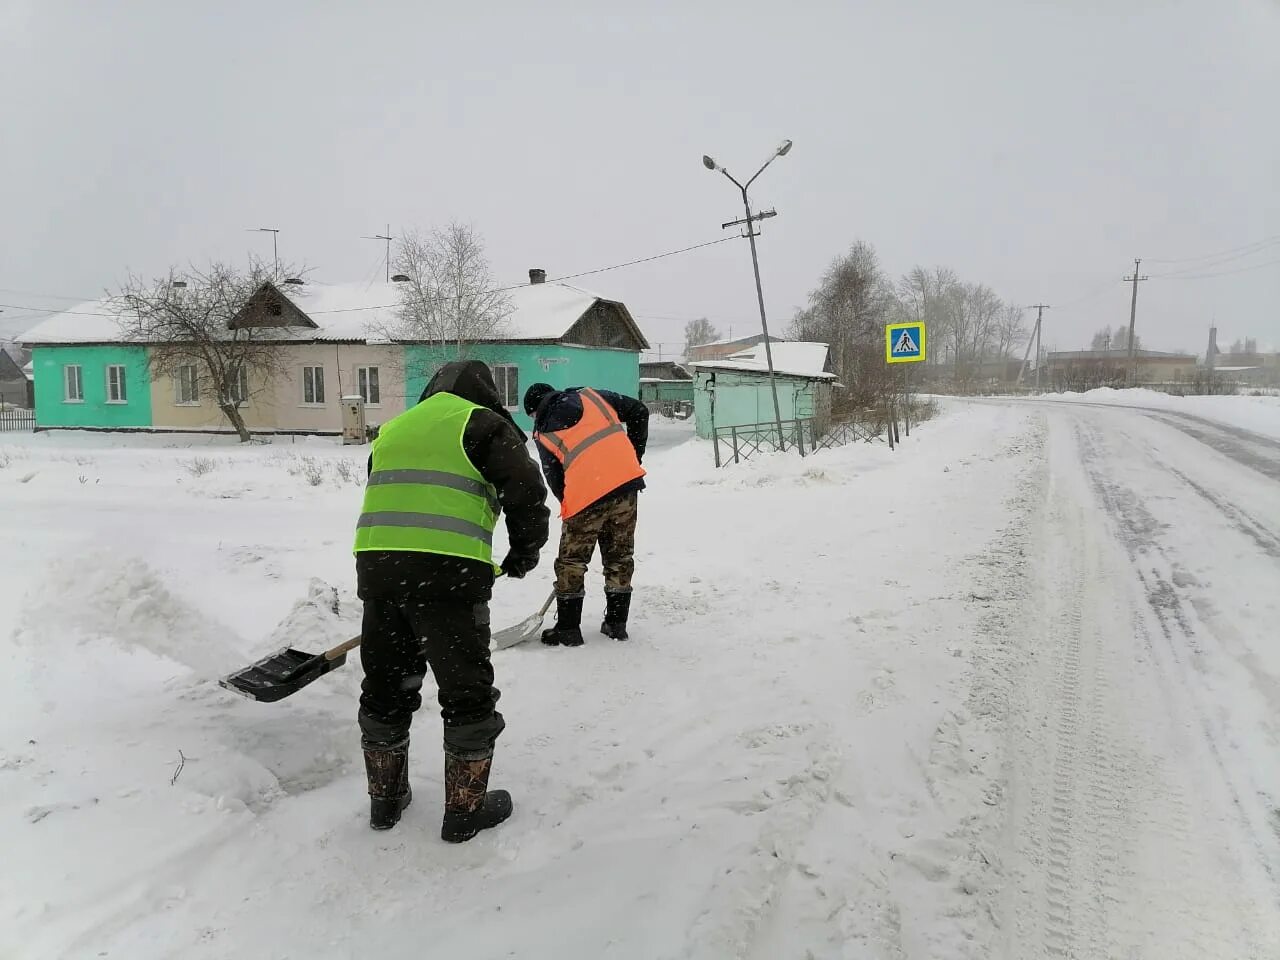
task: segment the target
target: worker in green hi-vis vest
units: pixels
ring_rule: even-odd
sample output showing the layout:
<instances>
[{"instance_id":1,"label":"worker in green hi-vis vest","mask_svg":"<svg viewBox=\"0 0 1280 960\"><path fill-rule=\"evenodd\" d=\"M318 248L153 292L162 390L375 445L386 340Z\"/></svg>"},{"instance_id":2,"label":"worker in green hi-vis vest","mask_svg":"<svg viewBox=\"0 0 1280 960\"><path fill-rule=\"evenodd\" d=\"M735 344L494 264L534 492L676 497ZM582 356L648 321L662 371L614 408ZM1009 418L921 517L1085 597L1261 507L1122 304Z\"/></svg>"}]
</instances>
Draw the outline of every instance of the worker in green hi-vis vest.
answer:
<instances>
[{"instance_id":1,"label":"worker in green hi-vis vest","mask_svg":"<svg viewBox=\"0 0 1280 960\"><path fill-rule=\"evenodd\" d=\"M487 366L477 360L446 363L429 382L417 405L383 425L373 443L366 489L354 543L359 595L364 602L361 656L364 672L359 717L370 799L370 825L375 829L393 828L412 799L407 770L411 717L421 704L421 689L428 665L436 682L444 729L445 803L442 838L458 843L509 818L513 804L506 790L487 790L495 743L505 724L496 706L499 696L490 659L489 602L497 573L519 579L534 569L548 537L547 493L537 466L526 450L526 438L505 408ZM509 550L500 564L493 563L492 542L499 515L505 513Z\"/></svg>"}]
</instances>

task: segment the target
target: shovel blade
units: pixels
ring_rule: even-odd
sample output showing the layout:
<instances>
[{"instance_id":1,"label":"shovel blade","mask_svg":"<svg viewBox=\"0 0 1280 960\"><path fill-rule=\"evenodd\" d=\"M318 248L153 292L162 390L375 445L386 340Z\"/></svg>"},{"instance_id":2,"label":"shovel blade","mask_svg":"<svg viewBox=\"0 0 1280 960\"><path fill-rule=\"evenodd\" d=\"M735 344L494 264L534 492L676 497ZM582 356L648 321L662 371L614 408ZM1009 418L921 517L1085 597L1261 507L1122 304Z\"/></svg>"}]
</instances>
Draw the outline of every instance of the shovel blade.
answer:
<instances>
[{"instance_id":1,"label":"shovel blade","mask_svg":"<svg viewBox=\"0 0 1280 960\"><path fill-rule=\"evenodd\" d=\"M275 702L291 695L321 677L346 663L346 652L328 660L324 654L315 654L288 648L218 680L220 686L248 699L264 702Z\"/></svg>"},{"instance_id":2,"label":"shovel blade","mask_svg":"<svg viewBox=\"0 0 1280 960\"><path fill-rule=\"evenodd\" d=\"M523 643L538 635L543 625L545 614L538 613L513 626L497 632L492 635L491 645L493 649L500 650Z\"/></svg>"}]
</instances>

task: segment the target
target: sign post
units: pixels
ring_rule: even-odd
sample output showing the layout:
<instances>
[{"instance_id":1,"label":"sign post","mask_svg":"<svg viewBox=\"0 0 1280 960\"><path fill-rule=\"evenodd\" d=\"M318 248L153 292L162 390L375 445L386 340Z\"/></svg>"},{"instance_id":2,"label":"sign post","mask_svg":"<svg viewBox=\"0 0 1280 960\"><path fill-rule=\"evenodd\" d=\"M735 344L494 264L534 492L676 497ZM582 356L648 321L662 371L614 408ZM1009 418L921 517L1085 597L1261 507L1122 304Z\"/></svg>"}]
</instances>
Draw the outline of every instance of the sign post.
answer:
<instances>
[{"instance_id":1,"label":"sign post","mask_svg":"<svg viewBox=\"0 0 1280 960\"><path fill-rule=\"evenodd\" d=\"M887 324L885 330L886 364L910 364L926 360L927 335L925 324L921 321ZM904 369L904 383L905 405L904 419L907 437L910 435L910 407L909 366Z\"/></svg>"}]
</instances>

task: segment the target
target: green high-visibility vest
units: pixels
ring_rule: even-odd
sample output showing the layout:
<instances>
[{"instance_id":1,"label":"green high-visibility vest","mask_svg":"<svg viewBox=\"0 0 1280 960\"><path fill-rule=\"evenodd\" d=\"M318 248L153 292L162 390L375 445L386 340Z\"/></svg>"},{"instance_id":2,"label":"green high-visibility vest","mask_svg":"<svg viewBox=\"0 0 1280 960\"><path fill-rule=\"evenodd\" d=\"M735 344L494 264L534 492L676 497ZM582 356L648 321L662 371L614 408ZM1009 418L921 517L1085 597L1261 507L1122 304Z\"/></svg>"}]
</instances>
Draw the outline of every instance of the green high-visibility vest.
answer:
<instances>
[{"instance_id":1,"label":"green high-visibility vest","mask_svg":"<svg viewBox=\"0 0 1280 960\"><path fill-rule=\"evenodd\" d=\"M355 539L355 552L396 551L439 554L483 561L492 566L492 538L500 510L496 489L484 479L463 451L463 435L472 412L482 408L455 395L439 392L383 425L372 445L372 465Z\"/></svg>"}]
</instances>

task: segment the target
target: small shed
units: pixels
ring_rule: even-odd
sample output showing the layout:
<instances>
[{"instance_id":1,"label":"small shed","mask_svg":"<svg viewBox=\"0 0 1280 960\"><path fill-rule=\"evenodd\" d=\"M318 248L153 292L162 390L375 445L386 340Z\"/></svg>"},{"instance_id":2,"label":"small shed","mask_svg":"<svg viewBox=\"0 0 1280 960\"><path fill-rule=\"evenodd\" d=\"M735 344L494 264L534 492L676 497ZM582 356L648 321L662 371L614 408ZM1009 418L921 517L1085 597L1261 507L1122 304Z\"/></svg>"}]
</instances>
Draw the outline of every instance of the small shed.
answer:
<instances>
[{"instance_id":1,"label":"small shed","mask_svg":"<svg viewBox=\"0 0 1280 960\"><path fill-rule=\"evenodd\" d=\"M640 399L657 412L672 414L682 407L691 410L693 401L693 375L684 365L673 361L641 362L639 366L640 380Z\"/></svg>"},{"instance_id":2,"label":"small shed","mask_svg":"<svg viewBox=\"0 0 1280 960\"><path fill-rule=\"evenodd\" d=\"M17 348L4 344L0 346L0 406L33 407L32 382L27 356Z\"/></svg>"},{"instance_id":3,"label":"small shed","mask_svg":"<svg viewBox=\"0 0 1280 960\"><path fill-rule=\"evenodd\" d=\"M708 440L717 429L753 426L774 421L774 410L764 343L725 358L695 363L694 400L697 435ZM783 421L815 420L815 436L824 433L831 417L833 389L838 385L831 367L828 344L813 342L772 342L771 346L780 412Z\"/></svg>"}]
</instances>

